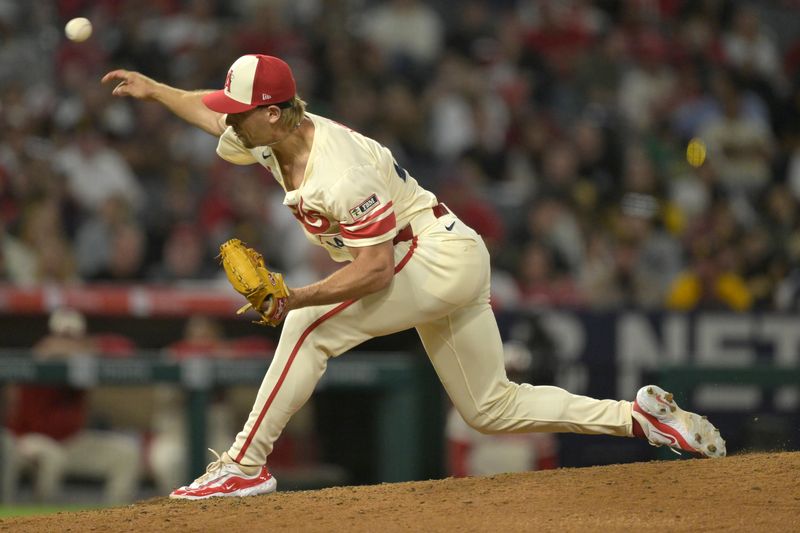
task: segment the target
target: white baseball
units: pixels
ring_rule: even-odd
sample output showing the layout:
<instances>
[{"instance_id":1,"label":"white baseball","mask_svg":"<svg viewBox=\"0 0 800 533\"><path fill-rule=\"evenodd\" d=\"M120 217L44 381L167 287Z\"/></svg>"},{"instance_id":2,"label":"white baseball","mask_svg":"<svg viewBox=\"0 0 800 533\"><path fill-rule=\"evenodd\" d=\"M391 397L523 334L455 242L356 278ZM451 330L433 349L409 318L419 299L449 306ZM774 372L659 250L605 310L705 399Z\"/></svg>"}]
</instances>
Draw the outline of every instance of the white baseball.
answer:
<instances>
[{"instance_id":1,"label":"white baseball","mask_svg":"<svg viewBox=\"0 0 800 533\"><path fill-rule=\"evenodd\" d=\"M78 17L70 20L65 27L65 33L68 39L75 42L80 42L84 41L90 37L92 33L92 23L86 18L82 17Z\"/></svg>"}]
</instances>

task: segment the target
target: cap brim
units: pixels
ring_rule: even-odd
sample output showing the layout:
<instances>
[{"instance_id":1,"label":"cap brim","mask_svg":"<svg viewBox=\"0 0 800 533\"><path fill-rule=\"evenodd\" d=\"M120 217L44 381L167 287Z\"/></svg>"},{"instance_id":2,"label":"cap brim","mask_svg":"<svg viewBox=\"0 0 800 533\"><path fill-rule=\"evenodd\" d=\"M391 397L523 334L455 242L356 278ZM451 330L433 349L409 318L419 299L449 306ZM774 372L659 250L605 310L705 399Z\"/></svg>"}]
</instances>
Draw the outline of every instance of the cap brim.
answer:
<instances>
[{"instance_id":1,"label":"cap brim","mask_svg":"<svg viewBox=\"0 0 800 533\"><path fill-rule=\"evenodd\" d=\"M240 102L231 98L225 94L224 90L219 90L202 96L202 101L204 105L213 111L228 114L232 114L244 112L253 109L257 106Z\"/></svg>"}]
</instances>

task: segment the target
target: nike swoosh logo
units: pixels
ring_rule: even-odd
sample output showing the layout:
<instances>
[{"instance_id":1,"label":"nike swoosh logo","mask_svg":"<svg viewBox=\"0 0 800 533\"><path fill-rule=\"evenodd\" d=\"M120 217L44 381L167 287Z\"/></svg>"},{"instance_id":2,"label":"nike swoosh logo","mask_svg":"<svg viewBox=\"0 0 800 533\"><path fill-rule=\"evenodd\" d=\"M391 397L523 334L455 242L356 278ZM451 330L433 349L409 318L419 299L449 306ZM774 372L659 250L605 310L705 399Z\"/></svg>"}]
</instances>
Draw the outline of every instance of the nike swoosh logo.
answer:
<instances>
[{"instance_id":1,"label":"nike swoosh logo","mask_svg":"<svg viewBox=\"0 0 800 533\"><path fill-rule=\"evenodd\" d=\"M273 154L269 153L265 152L267 151L263 151L261 155L262 155L262 158L266 160L267 159Z\"/></svg>"},{"instance_id":2,"label":"nike swoosh logo","mask_svg":"<svg viewBox=\"0 0 800 533\"><path fill-rule=\"evenodd\" d=\"M453 228L455 224L455 221L453 221L449 226L445 226L445 228L449 231L451 231Z\"/></svg>"},{"instance_id":3,"label":"nike swoosh logo","mask_svg":"<svg viewBox=\"0 0 800 533\"><path fill-rule=\"evenodd\" d=\"M674 436L671 435L651 427L651 431L667 439L669 442L668 446L679 446L679 444L677 440Z\"/></svg>"}]
</instances>

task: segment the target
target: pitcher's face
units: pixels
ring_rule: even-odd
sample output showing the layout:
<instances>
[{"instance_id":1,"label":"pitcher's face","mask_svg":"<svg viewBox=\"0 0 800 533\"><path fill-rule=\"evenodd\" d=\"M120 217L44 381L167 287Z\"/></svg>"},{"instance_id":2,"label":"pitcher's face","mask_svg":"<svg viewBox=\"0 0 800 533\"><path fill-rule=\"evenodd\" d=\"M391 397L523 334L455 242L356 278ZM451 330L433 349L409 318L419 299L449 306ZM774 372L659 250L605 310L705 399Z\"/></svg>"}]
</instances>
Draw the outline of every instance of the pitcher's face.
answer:
<instances>
[{"instance_id":1,"label":"pitcher's face","mask_svg":"<svg viewBox=\"0 0 800 533\"><path fill-rule=\"evenodd\" d=\"M276 124L280 116L280 109L276 106L261 106L245 112L227 115L226 124L232 127L235 133L245 147L249 149L270 144L281 138L281 134L278 130Z\"/></svg>"}]
</instances>

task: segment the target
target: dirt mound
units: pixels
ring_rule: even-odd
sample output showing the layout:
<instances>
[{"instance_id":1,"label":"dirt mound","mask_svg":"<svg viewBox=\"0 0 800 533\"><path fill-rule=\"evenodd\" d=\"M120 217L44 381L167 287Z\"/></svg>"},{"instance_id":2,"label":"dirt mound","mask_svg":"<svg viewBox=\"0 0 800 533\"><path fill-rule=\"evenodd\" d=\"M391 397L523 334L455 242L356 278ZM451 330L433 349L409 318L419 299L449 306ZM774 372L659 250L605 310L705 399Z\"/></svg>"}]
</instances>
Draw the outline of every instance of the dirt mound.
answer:
<instances>
[{"instance_id":1,"label":"dirt mound","mask_svg":"<svg viewBox=\"0 0 800 533\"><path fill-rule=\"evenodd\" d=\"M691 460L667 461L501 475L483 478L452 479L282 493L242 499L220 499L192 502L157 499L124 507L33 517L0 520L0 530L20 532L37 531L222 531L385 532L396 531L618 531L626 530L701 531L795 531L800 517L800 452L740 455L719 460Z\"/></svg>"}]
</instances>

